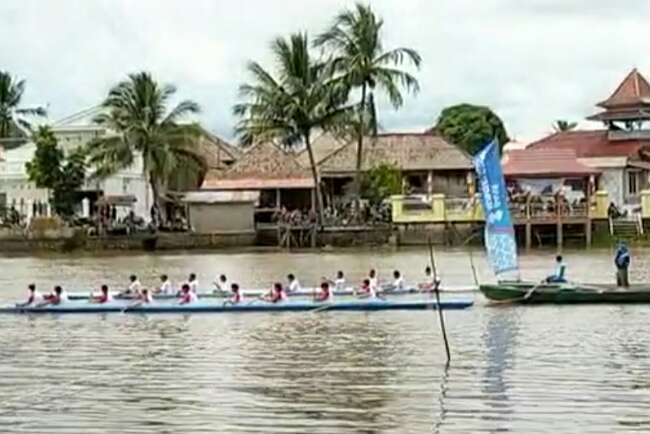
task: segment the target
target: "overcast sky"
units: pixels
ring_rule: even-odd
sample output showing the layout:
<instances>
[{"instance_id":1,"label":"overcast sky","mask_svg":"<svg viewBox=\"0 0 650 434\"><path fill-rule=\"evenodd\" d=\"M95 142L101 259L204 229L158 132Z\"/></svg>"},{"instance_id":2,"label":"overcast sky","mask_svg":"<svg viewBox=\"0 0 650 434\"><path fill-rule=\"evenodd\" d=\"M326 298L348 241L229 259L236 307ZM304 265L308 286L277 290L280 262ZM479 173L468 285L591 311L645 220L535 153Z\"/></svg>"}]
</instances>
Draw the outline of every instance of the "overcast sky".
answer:
<instances>
[{"instance_id":1,"label":"overcast sky","mask_svg":"<svg viewBox=\"0 0 650 434\"><path fill-rule=\"evenodd\" d=\"M417 74L423 91L415 97L408 97L403 108L396 112L385 102L380 108L380 122L387 131L417 131L431 126L443 107L462 102L489 105L503 118L511 136L528 141L549 131L554 119L580 120L595 111L594 104L605 98L634 66L650 77L650 1L646 0L387 0L371 0L372 7L385 19L385 47L408 46L419 50L424 64ZM340 0L4 0L0 1L0 68L27 80L25 103L49 103L52 117L56 119L98 104L111 86L128 73L145 69L154 73L157 79L178 85L180 97L194 99L204 108L200 119L208 129L230 140L234 122L231 112L239 82L245 79L245 64L249 58L268 64L270 39L303 29L315 35L329 24L335 12L354 3Z\"/></svg>"}]
</instances>

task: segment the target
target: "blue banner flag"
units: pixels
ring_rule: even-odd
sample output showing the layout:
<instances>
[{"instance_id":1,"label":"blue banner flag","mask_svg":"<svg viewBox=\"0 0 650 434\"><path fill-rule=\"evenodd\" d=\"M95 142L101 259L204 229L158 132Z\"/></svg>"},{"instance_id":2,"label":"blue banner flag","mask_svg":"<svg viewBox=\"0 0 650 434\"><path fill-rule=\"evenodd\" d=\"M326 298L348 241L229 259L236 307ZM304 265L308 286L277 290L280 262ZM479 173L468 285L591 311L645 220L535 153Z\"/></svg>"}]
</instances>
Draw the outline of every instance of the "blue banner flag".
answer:
<instances>
[{"instance_id":1,"label":"blue banner flag","mask_svg":"<svg viewBox=\"0 0 650 434\"><path fill-rule=\"evenodd\" d=\"M485 216L486 225L485 230L485 241L488 257L496 275L504 272L518 270L517 249L513 226L510 215L508 204L508 198L505 181L501 167L497 142L495 138L477 153L473 159L474 164L478 179L478 187Z\"/></svg>"}]
</instances>

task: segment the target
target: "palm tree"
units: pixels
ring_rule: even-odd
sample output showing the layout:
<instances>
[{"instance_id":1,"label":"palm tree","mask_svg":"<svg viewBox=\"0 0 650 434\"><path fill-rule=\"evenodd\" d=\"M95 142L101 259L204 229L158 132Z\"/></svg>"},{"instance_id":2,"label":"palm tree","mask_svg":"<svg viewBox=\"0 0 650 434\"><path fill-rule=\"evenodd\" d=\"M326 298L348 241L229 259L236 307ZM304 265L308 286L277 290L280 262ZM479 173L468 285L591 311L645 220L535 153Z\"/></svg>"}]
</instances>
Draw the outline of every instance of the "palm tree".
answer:
<instances>
[{"instance_id":1,"label":"palm tree","mask_svg":"<svg viewBox=\"0 0 650 434\"><path fill-rule=\"evenodd\" d=\"M25 89L25 80L18 80L12 77L9 72L4 71L0 71L0 139L4 138L8 138L17 133L16 129L17 125L31 131L31 125L25 116L46 116L46 110L41 107L27 108L19 106Z\"/></svg>"},{"instance_id":2,"label":"palm tree","mask_svg":"<svg viewBox=\"0 0 650 434\"><path fill-rule=\"evenodd\" d=\"M178 167L188 161L196 161L199 157L193 152L192 145L200 130L191 125L179 125L178 121L186 115L199 113L200 109L198 103L186 99L169 110L170 100L176 92L176 87L168 84L160 86L147 71L128 75L128 79L119 83L112 88L102 105L105 111L95 118L95 122L106 127L108 134L95 140L89 144L89 162L96 167L95 177L106 177L133 165L138 154L142 156L144 174L148 181L152 191L154 203L160 209L161 190L165 188L169 175Z\"/></svg>"},{"instance_id":3,"label":"palm tree","mask_svg":"<svg viewBox=\"0 0 650 434\"><path fill-rule=\"evenodd\" d=\"M402 106L403 98L400 87L417 94L420 84L414 76L397 68L406 61L419 68L421 61L420 55L413 49L405 47L384 51L381 35L383 20L375 14L369 5L357 3L353 10L345 10L336 16L330 28L315 40L316 46L331 50L334 57L332 62L342 81L351 89L360 89L361 96L358 111L357 149L355 183L356 195L360 194L362 160L363 156L363 137L368 129L376 136L377 127L376 110L374 102L374 91L378 89L386 92L392 104L396 109ZM368 122L364 119L367 113L370 118Z\"/></svg>"},{"instance_id":4,"label":"palm tree","mask_svg":"<svg viewBox=\"0 0 650 434\"><path fill-rule=\"evenodd\" d=\"M236 104L233 109L235 115L241 118L236 127L235 131L244 145L258 142L269 141L287 146L304 145L308 153L311 170L316 189L318 222L322 222L323 202L317 168L311 145L311 135L314 130L328 130L338 126L349 117L351 108L343 105L347 96L347 90L340 87L333 80L333 69L331 65L317 61L310 54L308 36L303 33L295 33L287 39L281 38L274 40L271 47L273 52L276 70L275 75L255 62L250 62L247 68L254 82L240 85L239 94L243 102Z\"/></svg>"},{"instance_id":5,"label":"palm tree","mask_svg":"<svg viewBox=\"0 0 650 434\"><path fill-rule=\"evenodd\" d=\"M557 132L563 132L572 130L576 128L577 126L577 122L572 122L564 120L557 120L553 125L553 129Z\"/></svg>"}]
</instances>

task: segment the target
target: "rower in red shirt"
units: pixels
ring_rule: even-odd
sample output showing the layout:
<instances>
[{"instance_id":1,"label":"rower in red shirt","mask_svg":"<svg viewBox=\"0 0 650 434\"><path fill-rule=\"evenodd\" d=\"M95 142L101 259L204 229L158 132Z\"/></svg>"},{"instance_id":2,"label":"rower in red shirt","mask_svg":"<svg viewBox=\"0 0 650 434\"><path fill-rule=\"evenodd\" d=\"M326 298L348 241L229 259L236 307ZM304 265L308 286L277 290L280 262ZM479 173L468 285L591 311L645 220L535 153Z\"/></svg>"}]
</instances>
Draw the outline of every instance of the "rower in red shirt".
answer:
<instances>
[{"instance_id":1,"label":"rower in red shirt","mask_svg":"<svg viewBox=\"0 0 650 434\"><path fill-rule=\"evenodd\" d=\"M370 279L364 279L360 288L358 294L360 298L372 298L376 297L376 293L374 288L371 283Z\"/></svg>"},{"instance_id":2,"label":"rower in red shirt","mask_svg":"<svg viewBox=\"0 0 650 434\"><path fill-rule=\"evenodd\" d=\"M151 292L146 288L142 288L136 299L141 303L151 303L153 302L153 298Z\"/></svg>"},{"instance_id":3,"label":"rower in red shirt","mask_svg":"<svg viewBox=\"0 0 650 434\"><path fill-rule=\"evenodd\" d=\"M179 300L179 304L186 304L194 302L198 300L196 293L192 291L190 285L186 283L187 284L183 284L181 289L181 293L178 300Z\"/></svg>"},{"instance_id":4,"label":"rower in red shirt","mask_svg":"<svg viewBox=\"0 0 650 434\"><path fill-rule=\"evenodd\" d=\"M284 290L282 284L278 282L275 282L273 288L270 293L266 295L263 299L268 302L275 303L280 302L286 299L286 295Z\"/></svg>"},{"instance_id":5,"label":"rower in red shirt","mask_svg":"<svg viewBox=\"0 0 650 434\"><path fill-rule=\"evenodd\" d=\"M45 296L44 299L45 301L38 306L45 306L49 304L53 305L57 305L63 302L68 300L68 296L63 290L61 286L55 286L53 292L54 293Z\"/></svg>"},{"instance_id":6,"label":"rower in red shirt","mask_svg":"<svg viewBox=\"0 0 650 434\"><path fill-rule=\"evenodd\" d=\"M333 295L329 282L322 282L321 284L319 293L314 298L316 302L319 302L332 301L333 297Z\"/></svg>"},{"instance_id":7,"label":"rower in red shirt","mask_svg":"<svg viewBox=\"0 0 650 434\"><path fill-rule=\"evenodd\" d=\"M99 303L101 304L109 302L113 300L113 298L109 291L109 289L107 285L102 285L100 291L101 291L99 295L95 296L96 295L91 295L90 303Z\"/></svg>"},{"instance_id":8,"label":"rower in red shirt","mask_svg":"<svg viewBox=\"0 0 650 434\"><path fill-rule=\"evenodd\" d=\"M233 283L232 282L231 287L232 294L229 300L231 304L237 304L242 302L243 300L243 295L242 295L238 284L237 283Z\"/></svg>"}]
</instances>

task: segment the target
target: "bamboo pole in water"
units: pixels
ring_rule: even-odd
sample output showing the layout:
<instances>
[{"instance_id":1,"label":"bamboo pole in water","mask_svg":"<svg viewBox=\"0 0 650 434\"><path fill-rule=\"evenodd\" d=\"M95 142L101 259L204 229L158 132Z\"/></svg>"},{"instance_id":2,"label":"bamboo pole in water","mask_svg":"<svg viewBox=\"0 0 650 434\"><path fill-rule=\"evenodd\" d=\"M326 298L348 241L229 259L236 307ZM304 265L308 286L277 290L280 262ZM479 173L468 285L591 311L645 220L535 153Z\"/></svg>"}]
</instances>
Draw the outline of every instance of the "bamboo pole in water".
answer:
<instances>
[{"instance_id":1,"label":"bamboo pole in water","mask_svg":"<svg viewBox=\"0 0 650 434\"><path fill-rule=\"evenodd\" d=\"M439 316L440 325L447 357L447 365L449 365L451 360L450 354L450 350L447 336L443 313L441 308L440 301L439 289L440 281L438 277L431 237L429 235L428 240L428 245L431 264L433 274L434 278L434 291L436 299L436 306Z\"/></svg>"}]
</instances>

